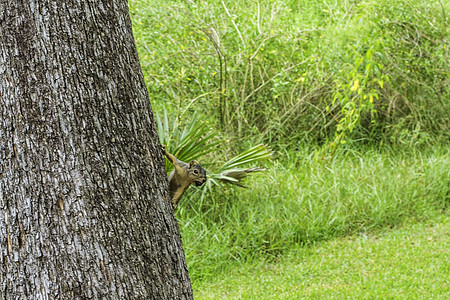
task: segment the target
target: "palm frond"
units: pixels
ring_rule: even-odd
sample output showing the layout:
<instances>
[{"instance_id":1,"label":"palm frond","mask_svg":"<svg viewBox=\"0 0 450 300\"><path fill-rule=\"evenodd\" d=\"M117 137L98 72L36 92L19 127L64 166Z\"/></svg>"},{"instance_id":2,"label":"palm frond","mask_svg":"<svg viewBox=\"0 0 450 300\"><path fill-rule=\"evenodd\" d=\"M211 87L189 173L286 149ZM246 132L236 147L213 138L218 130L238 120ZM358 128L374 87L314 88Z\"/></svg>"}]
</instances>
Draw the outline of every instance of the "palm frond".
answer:
<instances>
[{"instance_id":1,"label":"palm frond","mask_svg":"<svg viewBox=\"0 0 450 300\"><path fill-rule=\"evenodd\" d=\"M219 149L219 144L224 144L225 140L217 138L218 133L207 122L203 120L199 114L194 113L189 121L186 125L182 126L176 117L169 116L165 109L162 115L155 113L158 133L161 143L166 145L168 151L173 154L180 160L187 162L191 160L195 160ZM195 192L200 192L200 199L202 202L206 194L211 193L213 188L225 184L229 184L246 188L242 181L249 175L253 173L265 171L265 169L260 167L246 167L244 166L270 159L272 153L268 147L264 145L257 145L239 154L227 161L215 172L208 170L208 179L202 187L194 188ZM166 159L166 168L169 172L173 167Z\"/></svg>"},{"instance_id":2,"label":"palm frond","mask_svg":"<svg viewBox=\"0 0 450 300\"><path fill-rule=\"evenodd\" d=\"M246 164L247 164L270 159L272 153L269 148L265 145L260 144L249 149L239 154L223 164L219 170L220 174L226 172L232 169L239 168Z\"/></svg>"},{"instance_id":3,"label":"palm frond","mask_svg":"<svg viewBox=\"0 0 450 300\"><path fill-rule=\"evenodd\" d=\"M223 164L219 169L216 174L211 175L211 177L219 181L224 183L236 185L242 187L246 187L242 182L250 173L266 171L264 170L266 169L258 167L244 168L243 166L247 164L251 164L265 160L270 159L272 153L268 147L264 145L257 145L239 154Z\"/></svg>"},{"instance_id":4,"label":"palm frond","mask_svg":"<svg viewBox=\"0 0 450 300\"><path fill-rule=\"evenodd\" d=\"M155 112L158 133L161 143L166 145L168 151L176 156L179 160L186 161L195 160L209 153L217 150L217 146L223 141L220 140L214 140L217 135L217 132L209 126L209 124L201 119L198 114L194 113L189 121L188 126L183 126L177 121L176 117L169 116L165 109L162 115ZM166 162L166 166L168 170L172 169L172 166Z\"/></svg>"},{"instance_id":5,"label":"palm frond","mask_svg":"<svg viewBox=\"0 0 450 300\"><path fill-rule=\"evenodd\" d=\"M232 169L224 173L222 173L218 174L215 178L225 183L236 185L240 187L247 188L246 186L241 183L241 181L247 177L249 173L258 172L262 172L266 170L265 168L253 167L255 168L246 168Z\"/></svg>"}]
</instances>

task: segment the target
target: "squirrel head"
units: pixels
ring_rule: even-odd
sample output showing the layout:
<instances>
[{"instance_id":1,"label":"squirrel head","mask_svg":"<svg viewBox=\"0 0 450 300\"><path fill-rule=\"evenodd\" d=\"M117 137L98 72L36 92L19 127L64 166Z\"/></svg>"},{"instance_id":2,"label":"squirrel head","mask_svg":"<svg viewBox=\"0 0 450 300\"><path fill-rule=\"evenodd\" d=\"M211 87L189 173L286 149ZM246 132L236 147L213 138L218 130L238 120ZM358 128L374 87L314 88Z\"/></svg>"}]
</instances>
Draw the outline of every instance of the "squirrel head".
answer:
<instances>
[{"instance_id":1,"label":"squirrel head","mask_svg":"<svg viewBox=\"0 0 450 300\"><path fill-rule=\"evenodd\" d=\"M200 186L204 184L206 181L206 172L201 166L201 164L196 161L190 161L189 166L188 175L191 180L196 186Z\"/></svg>"}]
</instances>

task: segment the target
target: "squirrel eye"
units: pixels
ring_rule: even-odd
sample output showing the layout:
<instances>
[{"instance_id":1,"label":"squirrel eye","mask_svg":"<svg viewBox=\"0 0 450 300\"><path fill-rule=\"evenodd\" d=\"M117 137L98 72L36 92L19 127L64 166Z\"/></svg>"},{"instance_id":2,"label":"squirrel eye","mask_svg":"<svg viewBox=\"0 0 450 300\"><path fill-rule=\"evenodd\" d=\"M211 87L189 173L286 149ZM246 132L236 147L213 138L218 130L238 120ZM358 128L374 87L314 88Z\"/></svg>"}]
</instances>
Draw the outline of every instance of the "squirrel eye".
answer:
<instances>
[{"instance_id":1,"label":"squirrel eye","mask_svg":"<svg viewBox=\"0 0 450 300\"><path fill-rule=\"evenodd\" d=\"M194 171L194 174L198 174L198 170L196 168Z\"/></svg>"}]
</instances>

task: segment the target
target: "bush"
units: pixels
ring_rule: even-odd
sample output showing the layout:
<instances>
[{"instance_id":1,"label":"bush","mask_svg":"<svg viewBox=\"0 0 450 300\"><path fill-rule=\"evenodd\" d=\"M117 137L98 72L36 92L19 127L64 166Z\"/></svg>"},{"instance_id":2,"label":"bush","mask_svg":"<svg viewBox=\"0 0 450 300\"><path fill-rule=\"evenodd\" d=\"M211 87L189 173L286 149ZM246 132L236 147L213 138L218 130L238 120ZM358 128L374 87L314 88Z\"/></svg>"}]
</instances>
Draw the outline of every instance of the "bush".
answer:
<instances>
[{"instance_id":1,"label":"bush","mask_svg":"<svg viewBox=\"0 0 450 300\"><path fill-rule=\"evenodd\" d=\"M232 1L193 1L162 3L156 0L138 1L130 1L135 34L146 80L154 106L159 112L164 105L169 111L178 111L187 106L208 117L213 124L235 140L250 136L273 147L295 146L302 140L339 144L353 141L421 144L449 136L449 105L448 32L445 20L448 3L397 0L391 1L339 1L333 4L323 1L286 1L266 0L244 4Z\"/></svg>"}]
</instances>

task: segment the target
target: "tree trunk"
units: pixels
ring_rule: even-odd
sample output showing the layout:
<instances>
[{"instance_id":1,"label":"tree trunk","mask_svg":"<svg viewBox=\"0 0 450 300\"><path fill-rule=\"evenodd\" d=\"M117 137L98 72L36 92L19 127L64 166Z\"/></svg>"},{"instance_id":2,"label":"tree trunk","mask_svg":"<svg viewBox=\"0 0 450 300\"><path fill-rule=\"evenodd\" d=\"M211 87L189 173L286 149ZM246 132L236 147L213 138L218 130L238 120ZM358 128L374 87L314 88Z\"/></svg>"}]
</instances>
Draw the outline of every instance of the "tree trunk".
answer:
<instances>
[{"instance_id":1,"label":"tree trunk","mask_svg":"<svg viewBox=\"0 0 450 300\"><path fill-rule=\"evenodd\" d=\"M87 298L192 299L192 293L179 232L167 194L167 182L161 147L157 135L133 37L126 0L100 1L0 0L0 299L83 299Z\"/></svg>"}]
</instances>

